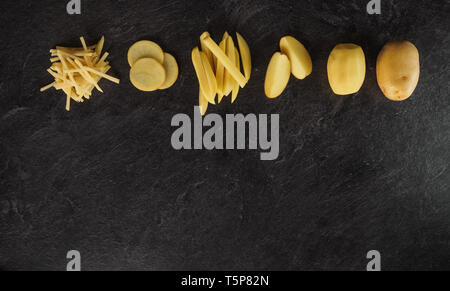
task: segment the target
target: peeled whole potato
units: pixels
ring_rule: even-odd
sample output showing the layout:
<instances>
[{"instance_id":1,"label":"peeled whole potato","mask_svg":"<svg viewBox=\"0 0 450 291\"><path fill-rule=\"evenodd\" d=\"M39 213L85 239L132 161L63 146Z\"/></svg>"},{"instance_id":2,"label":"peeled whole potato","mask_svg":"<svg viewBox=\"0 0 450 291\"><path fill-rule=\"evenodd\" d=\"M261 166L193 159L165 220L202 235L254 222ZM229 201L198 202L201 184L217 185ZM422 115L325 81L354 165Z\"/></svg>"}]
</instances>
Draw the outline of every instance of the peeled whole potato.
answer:
<instances>
[{"instance_id":1,"label":"peeled whole potato","mask_svg":"<svg viewBox=\"0 0 450 291\"><path fill-rule=\"evenodd\" d=\"M360 46L353 44L339 44L331 51L328 61L328 67L327 67L329 83L334 93L338 95L347 95L355 93L359 91L364 83L366 72L366 61L364 52Z\"/></svg>"},{"instance_id":2,"label":"peeled whole potato","mask_svg":"<svg viewBox=\"0 0 450 291\"><path fill-rule=\"evenodd\" d=\"M392 101L402 101L407 99L412 95L416 88L420 77L420 59L418 50L415 45L408 41L393 41L386 44L378 55L377 64L377 80L380 88L385 96Z\"/></svg>"},{"instance_id":3,"label":"peeled whole potato","mask_svg":"<svg viewBox=\"0 0 450 291\"><path fill-rule=\"evenodd\" d=\"M291 69L292 73L296 78L301 80L304 79L312 73L312 61L309 53L303 45L303 44L294 38L290 36L284 36L280 41L280 48L282 52L288 56L291 62Z\"/></svg>"},{"instance_id":4,"label":"peeled whole potato","mask_svg":"<svg viewBox=\"0 0 450 291\"><path fill-rule=\"evenodd\" d=\"M150 58L144 58L135 62L133 66L130 71L130 79L133 85L138 89L142 91L148 92L153 91L159 89L166 79L166 73L164 68L157 60Z\"/></svg>"},{"instance_id":5,"label":"peeled whole potato","mask_svg":"<svg viewBox=\"0 0 450 291\"><path fill-rule=\"evenodd\" d=\"M163 66L166 72L166 79L162 86L159 89L161 90L170 88L176 81L178 77L179 70L177 62L175 58L171 55L167 53L165 53L164 61Z\"/></svg>"},{"instance_id":6,"label":"peeled whole potato","mask_svg":"<svg viewBox=\"0 0 450 291\"><path fill-rule=\"evenodd\" d=\"M291 66L289 58L285 55L279 52L276 52L271 59L267 71L265 79L265 93L268 98L277 98L282 94L286 87L289 81L291 73Z\"/></svg>"}]
</instances>

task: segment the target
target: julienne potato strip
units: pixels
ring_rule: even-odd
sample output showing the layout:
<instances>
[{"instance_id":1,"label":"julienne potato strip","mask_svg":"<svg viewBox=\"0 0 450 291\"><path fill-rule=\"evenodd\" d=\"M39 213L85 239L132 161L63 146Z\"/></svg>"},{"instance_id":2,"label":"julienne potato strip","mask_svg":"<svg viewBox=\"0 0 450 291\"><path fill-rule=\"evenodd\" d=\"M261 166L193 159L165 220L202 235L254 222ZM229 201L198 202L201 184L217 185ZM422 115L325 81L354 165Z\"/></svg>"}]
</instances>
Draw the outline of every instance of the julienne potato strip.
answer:
<instances>
[{"instance_id":1,"label":"julienne potato strip","mask_svg":"<svg viewBox=\"0 0 450 291\"><path fill-rule=\"evenodd\" d=\"M103 78L118 84L121 83L119 79L106 74L110 70L109 62L105 59L110 55L106 52L102 53L105 38L103 36L96 45L88 46L84 38L80 36L81 48L71 48L58 46L50 51L51 56L50 61L53 65L46 71L54 78L54 82L40 89L41 93L53 87L57 90L62 90L66 95L66 110L70 112L70 106L71 100L78 102L82 102L86 99L90 99L94 88L103 93L103 91L97 83Z\"/></svg>"}]
</instances>

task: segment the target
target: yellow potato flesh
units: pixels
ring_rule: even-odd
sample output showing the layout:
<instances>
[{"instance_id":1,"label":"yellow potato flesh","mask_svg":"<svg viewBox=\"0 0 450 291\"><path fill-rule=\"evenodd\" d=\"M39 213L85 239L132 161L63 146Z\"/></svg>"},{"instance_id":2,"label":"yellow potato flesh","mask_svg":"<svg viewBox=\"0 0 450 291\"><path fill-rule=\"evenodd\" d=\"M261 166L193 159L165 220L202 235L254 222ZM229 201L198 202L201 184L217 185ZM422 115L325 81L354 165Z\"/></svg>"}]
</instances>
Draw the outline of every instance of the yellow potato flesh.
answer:
<instances>
[{"instance_id":1,"label":"yellow potato flesh","mask_svg":"<svg viewBox=\"0 0 450 291\"><path fill-rule=\"evenodd\" d=\"M287 55L291 62L291 71L294 76L298 79L303 79L312 73L312 61L309 53L303 45L303 44L294 38L290 36L285 36L280 41L280 48L282 52Z\"/></svg>"},{"instance_id":2,"label":"yellow potato flesh","mask_svg":"<svg viewBox=\"0 0 450 291\"><path fill-rule=\"evenodd\" d=\"M407 41L394 41L386 44L379 54L377 61L377 80L380 88L385 96L392 101L402 101L407 99L412 95L416 88L419 81L420 73L420 60L419 53L415 45Z\"/></svg>"},{"instance_id":3,"label":"yellow potato flesh","mask_svg":"<svg viewBox=\"0 0 450 291\"><path fill-rule=\"evenodd\" d=\"M163 90L164 89L170 88L176 81L178 77L179 71L178 65L176 59L171 55L167 53L165 53L164 61L163 66L166 72L166 79L162 86L159 89Z\"/></svg>"},{"instance_id":4,"label":"yellow potato flesh","mask_svg":"<svg viewBox=\"0 0 450 291\"><path fill-rule=\"evenodd\" d=\"M207 56L204 52L200 52L202 60L203 67L207 78L209 90L210 90L208 95L205 95L205 97L211 104L215 104L215 98L217 90L217 84L215 76Z\"/></svg>"},{"instance_id":5,"label":"yellow potato flesh","mask_svg":"<svg viewBox=\"0 0 450 291\"><path fill-rule=\"evenodd\" d=\"M265 93L268 98L276 98L280 96L285 89L289 81L291 73L291 67L289 59L286 55L277 52L272 57L268 67L265 79Z\"/></svg>"},{"instance_id":6,"label":"yellow potato flesh","mask_svg":"<svg viewBox=\"0 0 450 291\"><path fill-rule=\"evenodd\" d=\"M130 71L130 79L133 85L139 90L148 92L158 90L164 82L166 78L166 73L163 66L157 60L150 58L144 58L135 62L133 66Z\"/></svg>"},{"instance_id":7,"label":"yellow potato flesh","mask_svg":"<svg viewBox=\"0 0 450 291\"><path fill-rule=\"evenodd\" d=\"M224 96L223 90L225 70L225 68L221 62L217 61L216 62L216 74L217 86L218 102L219 104L222 100ZM226 49L227 39L229 36L227 32L225 32L225 33L222 40L219 45L220 49L224 52L226 52Z\"/></svg>"},{"instance_id":8,"label":"yellow potato flesh","mask_svg":"<svg viewBox=\"0 0 450 291\"><path fill-rule=\"evenodd\" d=\"M193 49L192 54L192 60L196 73L202 93L205 97L212 94L210 89L208 79L205 70L203 66L203 63L200 51L199 51L198 47L197 47Z\"/></svg>"},{"instance_id":9,"label":"yellow potato flesh","mask_svg":"<svg viewBox=\"0 0 450 291\"><path fill-rule=\"evenodd\" d=\"M128 61L131 68L137 60L144 58L152 58L156 60L162 65L164 61L164 53L160 46L155 43L151 41L144 40L134 43L130 48L128 52Z\"/></svg>"},{"instance_id":10,"label":"yellow potato flesh","mask_svg":"<svg viewBox=\"0 0 450 291\"><path fill-rule=\"evenodd\" d=\"M239 85L235 80L234 82L234 87L232 92L232 96L231 103L234 103L238 95L240 89ZM240 68L240 56L237 48L235 48L235 55L236 55L235 59L237 68L241 69Z\"/></svg>"},{"instance_id":11,"label":"yellow potato flesh","mask_svg":"<svg viewBox=\"0 0 450 291\"><path fill-rule=\"evenodd\" d=\"M203 93L199 87L199 102L200 112L202 116L205 115L208 108L208 102L203 94Z\"/></svg>"},{"instance_id":12,"label":"yellow potato flesh","mask_svg":"<svg viewBox=\"0 0 450 291\"><path fill-rule=\"evenodd\" d=\"M205 46L209 48L213 54L217 57L217 60L223 64L226 69L233 77L239 84L242 88L246 85L247 81L247 80L243 74L236 68L234 62L231 60L229 58L224 51L222 51L218 45L211 39L209 35L205 34L204 33L201 37L201 41L205 43Z\"/></svg>"},{"instance_id":13,"label":"yellow potato flesh","mask_svg":"<svg viewBox=\"0 0 450 291\"><path fill-rule=\"evenodd\" d=\"M252 65L251 56L250 50L248 45L244 38L238 33L236 33L237 37L240 54L240 55L242 59L242 64L244 72L244 74L247 80L249 80L251 76Z\"/></svg>"},{"instance_id":14,"label":"yellow potato flesh","mask_svg":"<svg viewBox=\"0 0 450 291\"><path fill-rule=\"evenodd\" d=\"M328 61L328 77L330 85L334 93L338 95L347 95L355 93L359 91L364 83L366 72L366 64L365 55L361 47L354 44L339 44L331 51Z\"/></svg>"},{"instance_id":15,"label":"yellow potato flesh","mask_svg":"<svg viewBox=\"0 0 450 291\"><path fill-rule=\"evenodd\" d=\"M234 87L235 80L229 71L225 71L224 83L224 87L223 92L225 96L228 96L232 91ZM228 36L227 41L226 53L227 57L233 62L234 66L236 62L235 57L236 59L235 50L235 46L232 38ZM237 69L240 71L238 67Z\"/></svg>"}]
</instances>

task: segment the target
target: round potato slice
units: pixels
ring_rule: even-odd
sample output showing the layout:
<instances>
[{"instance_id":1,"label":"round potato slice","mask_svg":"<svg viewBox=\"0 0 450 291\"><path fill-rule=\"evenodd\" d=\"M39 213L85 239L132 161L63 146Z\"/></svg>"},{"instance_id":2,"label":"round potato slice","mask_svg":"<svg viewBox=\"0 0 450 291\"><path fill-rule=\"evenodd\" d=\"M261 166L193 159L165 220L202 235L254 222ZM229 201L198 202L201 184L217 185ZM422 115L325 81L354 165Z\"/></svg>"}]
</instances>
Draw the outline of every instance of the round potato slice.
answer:
<instances>
[{"instance_id":1,"label":"round potato slice","mask_svg":"<svg viewBox=\"0 0 450 291\"><path fill-rule=\"evenodd\" d=\"M148 92L157 90L165 82L166 78L166 72L164 68L161 63L154 59L150 58L144 58L135 62L133 66L130 71L130 79L133 85L138 89L142 91Z\"/></svg>"},{"instance_id":2,"label":"round potato slice","mask_svg":"<svg viewBox=\"0 0 450 291\"><path fill-rule=\"evenodd\" d=\"M158 89L162 89L161 90L170 88L176 81L178 77L179 70L177 62L175 58L171 55L165 52L164 57L164 61L163 66L166 72L166 79L162 86Z\"/></svg>"},{"instance_id":3,"label":"round potato slice","mask_svg":"<svg viewBox=\"0 0 450 291\"><path fill-rule=\"evenodd\" d=\"M161 64L164 62L164 53L159 45L151 41L143 40L144 41L139 41L132 45L128 51L128 61L131 68L137 60L145 58L152 58L156 60Z\"/></svg>"}]
</instances>

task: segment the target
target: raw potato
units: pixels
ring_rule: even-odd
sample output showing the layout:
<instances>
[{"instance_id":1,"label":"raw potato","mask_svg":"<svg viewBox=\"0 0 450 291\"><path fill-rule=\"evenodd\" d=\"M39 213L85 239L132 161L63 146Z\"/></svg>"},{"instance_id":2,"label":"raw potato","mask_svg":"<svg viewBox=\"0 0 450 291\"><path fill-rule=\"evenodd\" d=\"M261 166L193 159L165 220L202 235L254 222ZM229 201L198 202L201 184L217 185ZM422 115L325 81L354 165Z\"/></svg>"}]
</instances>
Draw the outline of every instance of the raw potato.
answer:
<instances>
[{"instance_id":1,"label":"raw potato","mask_svg":"<svg viewBox=\"0 0 450 291\"><path fill-rule=\"evenodd\" d=\"M377 64L377 79L379 86L386 97L393 101L402 101L407 99L412 95L416 88L420 77L420 60L419 53L415 45L408 41L393 41L386 44L378 55Z\"/></svg>"},{"instance_id":2,"label":"raw potato","mask_svg":"<svg viewBox=\"0 0 450 291\"><path fill-rule=\"evenodd\" d=\"M142 40L137 42L131 46L128 52L128 60L130 67L134 67L133 66L137 60L145 58L152 58L156 60L162 65L164 61L164 53L159 45L151 41L146 40Z\"/></svg>"},{"instance_id":3,"label":"raw potato","mask_svg":"<svg viewBox=\"0 0 450 291\"><path fill-rule=\"evenodd\" d=\"M288 57L280 52L276 52L273 56L269 64L266 75L265 82L265 93L268 98L276 98L280 96L285 89L289 81L291 73L291 65Z\"/></svg>"},{"instance_id":4,"label":"raw potato","mask_svg":"<svg viewBox=\"0 0 450 291\"><path fill-rule=\"evenodd\" d=\"M234 87L235 80L231 74L229 73L231 72L226 71L225 74L224 79L224 83L223 92L225 96L228 96L232 91ZM226 54L227 56L233 63L235 66L236 62L235 47L233 39L230 37L228 37L227 40ZM240 71L238 67L237 69Z\"/></svg>"},{"instance_id":5,"label":"raw potato","mask_svg":"<svg viewBox=\"0 0 450 291\"><path fill-rule=\"evenodd\" d=\"M238 33L236 33L237 36L239 49L241 58L242 58L242 64L245 76L247 80L249 80L251 76L252 65L251 56L250 50L248 45L244 38Z\"/></svg>"},{"instance_id":6,"label":"raw potato","mask_svg":"<svg viewBox=\"0 0 450 291\"><path fill-rule=\"evenodd\" d=\"M234 62L231 61L227 56L224 51L222 51L218 45L213 41L209 35L209 33L203 33L200 39L202 43L203 41L206 47L208 47L217 59L217 60L223 64L226 69L233 77L239 84L242 89L246 85L248 81L247 80L243 74L236 68Z\"/></svg>"},{"instance_id":7,"label":"raw potato","mask_svg":"<svg viewBox=\"0 0 450 291\"><path fill-rule=\"evenodd\" d=\"M304 79L312 73L312 61L309 53L303 45L299 41L294 38L290 36L284 36L280 41L280 48L282 53L286 54L291 62L291 70L293 75L298 79Z\"/></svg>"},{"instance_id":8,"label":"raw potato","mask_svg":"<svg viewBox=\"0 0 450 291\"><path fill-rule=\"evenodd\" d=\"M166 73L164 67L156 60L152 58L143 58L136 61L130 71L130 79L133 85L138 89L142 91L148 92L157 90L165 82L166 78Z\"/></svg>"},{"instance_id":9,"label":"raw potato","mask_svg":"<svg viewBox=\"0 0 450 291\"><path fill-rule=\"evenodd\" d=\"M232 92L232 96L231 103L234 103L238 95L240 89L239 85L235 80L234 82L234 86ZM240 68L240 56L237 48L235 48L235 56L236 54L235 60L237 68L241 69Z\"/></svg>"},{"instance_id":10,"label":"raw potato","mask_svg":"<svg viewBox=\"0 0 450 291\"><path fill-rule=\"evenodd\" d=\"M199 102L200 112L203 117L205 115L208 108L208 102L203 94L203 93L199 87Z\"/></svg>"},{"instance_id":11,"label":"raw potato","mask_svg":"<svg viewBox=\"0 0 450 291\"><path fill-rule=\"evenodd\" d=\"M197 47L193 49L192 54L192 60L197 77L199 82L200 88L205 98L210 98L210 96L214 96L215 92L210 87L207 74L205 69L203 63L201 52L200 52L198 47Z\"/></svg>"},{"instance_id":12,"label":"raw potato","mask_svg":"<svg viewBox=\"0 0 450 291\"><path fill-rule=\"evenodd\" d=\"M217 90L217 84L215 76L212 68L206 53L202 52L200 52L202 60L203 68L204 68L207 79L209 86L210 93L207 95L205 95L205 97L208 101L209 103L214 104L215 104L215 98Z\"/></svg>"},{"instance_id":13,"label":"raw potato","mask_svg":"<svg viewBox=\"0 0 450 291\"><path fill-rule=\"evenodd\" d=\"M365 55L361 47L354 44L339 44L331 51L328 61L328 77L330 85L334 93L338 95L347 95L355 93L359 91L364 83L366 72L366 64Z\"/></svg>"},{"instance_id":14,"label":"raw potato","mask_svg":"<svg viewBox=\"0 0 450 291\"><path fill-rule=\"evenodd\" d=\"M161 90L170 88L176 81L178 77L179 71L178 65L176 59L171 55L167 53L165 53L163 66L166 72L166 79L162 86L159 89Z\"/></svg>"},{"instance_id":15,"label":"raw potato","mask_svg":"<svg viewBox=\"0 0 450 291\"><path fill-rule=\"evenodd\" d=\"M216 75L217 85L218 89L217 90L218 98L218 102L219 104L222 100L224 96L224 83L225 69L222 63L218 61L216 63ZM219 46L222 51L226 52L227 39L229 35L226 31L221 42Z\"/></svg>"},{"instance_id":16,"label":"raw potato","mask_svg":"<svg viewBox=\"0 0 450 291\"><path fill-rule=\"evenodd\" d=\"M56 46L55 49L50 50L52 66L46 71L54 78L54 82L41 88L41 92L49 89L53 87L57 90L62 90L66 95L66 110L70 112L71 101L84 102L84 99L90 99L94 88L103 93L103 91L98 84L102 77L116 83L120 83L119 79L110 76L106 74L110 68L109 63L106 59L109 54L106 52L101 56L104 44L104 37L101 38L97 45L87 46L84 38L80 37L82 48L71 48Z\"/></svg>"}]
</instances>

